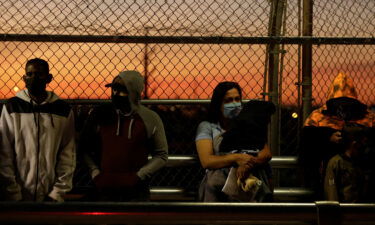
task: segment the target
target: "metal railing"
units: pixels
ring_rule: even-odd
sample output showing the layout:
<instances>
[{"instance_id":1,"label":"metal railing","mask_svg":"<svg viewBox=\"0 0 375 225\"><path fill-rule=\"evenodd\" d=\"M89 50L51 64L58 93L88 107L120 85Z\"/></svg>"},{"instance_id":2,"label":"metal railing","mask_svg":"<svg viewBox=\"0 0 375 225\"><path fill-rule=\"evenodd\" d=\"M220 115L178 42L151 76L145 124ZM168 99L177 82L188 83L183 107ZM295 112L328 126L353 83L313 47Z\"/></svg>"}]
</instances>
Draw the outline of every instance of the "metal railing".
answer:
<instances>
[{"instance_id":1,"label":"metal railing","mask_svg":"<svg viewBox=\"0 0 375 225\"><path fill-rule=\"evenodd\" d=\"M151 188L151 198L153 201L157 200L162 201L166 200L170 201L171 200L194 201L196 200L197 193L191 190L187 190L181 187L161 187L155 186ZM275 187L273 194L275 200L286 199L307 199L313 196L313 191L309 189L305 188L297 187ZM167 162L166 167L185 167L197 165L199 164L199 160L196 156L190 155L170 155ZM293 156L276 156L271 159L270 163L271 167L276 169L291 168L298 168L298 161L297 157Z\"/></svg>"},{"instance_id":2,"label":"metal railing","mask_svg":"<svg viewBox=\"0 0 375 225\"><path fill-rule=\"evenodd\" d=\"M169 155L168 158L167 167L177 167L190 166L196 164L200 163L199 162L197 157L192 155ZM298 160L296 156L275 156L270 160L270 165L274 168L296 168L297 166Z\"/></svg>"},{"instance_id":3,"label":"metal railing","mask_svg":"<svg viewBox=\"0 0 375 225\"><path fill-rule=\"evenodd\" d=\"M179 187L151 187L150 191L151 193L151 201L169 201L167 202L176 201L193 202L197 201L197 193L191 190L187 190L183 188ZM299 187L278 187L273 190L273 198L275 202L283 202L287 201L288 202L292 201L297 202L306 201L306 199L312 199L314 193L311 189Z\"/></svg>"},{"instance_id":4,"label":"metal railing","mask_svg":"<svg viewBox=\"0 0 375 225\"><path fill-rule=\"evenodd\" d=\"M95 203L85 203L81 202L71 203L30 203L0 202L0 224L7 224L13 223L22 224L49 224L53 223L66 224L178 224L260 224L273 224L277 223L288 224L317 224L322 225L329 224L333 225L350 224L373 224L375 221L375 204L341 204L337 202L293 203L174 203L151 202L128 203L115 203L111 202Z\"/></svg>"},{"instance_id":5,"label":"metal railing","mask_svg":"<svg viewBox=\"0 0 375 225\"><path fill-rule=\"evenodd\" d=\"M271 36L261 37L235 37L213 36L204 37L184 36L114 36L108 35L104 36L100 35L57 35L11 34L0 34L0 41L19 41L42 42L67 42L71 43L75 42L96 43L148 43L171 44L176 44L180 43L189 44L268 44L272 43L277 44L309 44L320 45L325 44L332 45L330 44L351 45L375 45L375 37L309 37L311 36L297 37Z\"/></svg>"}]
</instances>

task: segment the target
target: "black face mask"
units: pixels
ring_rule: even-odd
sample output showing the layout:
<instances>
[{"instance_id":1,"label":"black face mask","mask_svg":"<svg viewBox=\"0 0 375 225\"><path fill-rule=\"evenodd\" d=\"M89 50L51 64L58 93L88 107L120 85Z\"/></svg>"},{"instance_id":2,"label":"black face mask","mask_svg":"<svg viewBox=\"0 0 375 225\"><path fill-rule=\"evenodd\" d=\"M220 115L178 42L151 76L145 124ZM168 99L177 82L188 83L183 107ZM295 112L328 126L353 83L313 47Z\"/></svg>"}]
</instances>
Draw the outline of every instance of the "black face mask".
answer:
<instances>
[{"instance_id":1,"label":"black face mask","mask_svg":"<svg viewBox=\"0 0 375 225\"><path fill-rule=\"evenodd\" d=\"M32 77L25 79L25 81L26 87L31 95L35 96L39 96L45 93L46 86L47 82L45 80L41 79L40 78L36 76L37 77Z\"/></svg>"},{"instance_id":2,"label":"black face mask","mask_svg":"<svg viewBox=\"0 0 375 225\"><path fill-rule=\"evenodd\" d=\"M358 101L358 100L346 97L341 97L337 98L331 99L326 102L327 108L327 110L323 111L323 115L324 114L331 116L336 116L345 121L356 120L363 118L367 112L367 106Z\"/></svg>"},{"instance_id":3,"label":"black face mask","mask_svg":"<svg viewBox=\"0 0 375 225\"><path fill-rule=\"evenodd\" d=\"M131 110L131 106L130 101L128 96L124 96L112 95L111 100L112 98L112 103L114 104L115 108L116 108L124 112L125 113L129 113Z\"/></svg>"}]
</instances>

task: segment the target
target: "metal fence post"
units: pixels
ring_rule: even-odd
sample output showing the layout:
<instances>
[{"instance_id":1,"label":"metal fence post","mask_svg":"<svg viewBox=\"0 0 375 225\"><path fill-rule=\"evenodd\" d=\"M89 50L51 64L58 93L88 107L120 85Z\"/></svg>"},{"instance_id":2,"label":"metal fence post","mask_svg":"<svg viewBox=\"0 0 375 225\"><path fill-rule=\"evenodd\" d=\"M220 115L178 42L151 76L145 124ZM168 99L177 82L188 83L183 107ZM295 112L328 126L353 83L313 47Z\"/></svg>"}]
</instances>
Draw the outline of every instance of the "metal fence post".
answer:
<instances>
[{"instance_id":1,"label":"metal fence post","mask_svg":"<svg viewBox=\"0 0 375 225\"><path fill-rule=\"evenodd\" d=\"M339 202L333 201L318 201L316 202L315 202L317 209L317 224L320 225L341 225L342 223L342 217L341 210Z\"/></svg>"},{"instance_id":2,"label":"metal fence post","mask_svg":"<svg viewBox=\"0 0 375 225\"><path fill-rule=\"evenodd\" d=\"M149 61L149 54L148 50L149 46L149 43L145 43L144 63L144 71L145 69L144 76L144 99L149 99L148 93L149 83L149 73L148 69ZM149 34L149 31L150 27L145 27L146 33L146 38Z\"/></svg>"},{"instance_id":3,"label":"metal fence post","mask_svg":"<svg viewBox=\"0 0 375 225\"><path fill-rule=\"evenodd\" d=\"M302 110L303 120L304 122L311 112L312 108L312 43L304 43L302 46L302 101L302 105L303 109ZM303 31L302 36L312 36L313 23L312 19L313 11L313 0L303 0Z\"/></svg>"},{"instance_id":4,"label":"metal fence post","mask_svg":"<svg viewBox=\"0 0 375 225\"><path fill-rule=\"evenodd\" d=\"M270 134L270 145L271 151L273 155L280 155L280 144L279 146L280 138L280 134L279 119L280 115L279 108L279 70L280 44L276 43L269 44L268 60L269 64L268 73L269 78L268 81L268 93L270 101L273 102L276 107L276 113L271 117ZM275 37L280 36L281 32L283 15L284 15L285 0L274 0L271 4L271 12L270 19L269 36L273 36Z\"/></svg>"}]
</instances>

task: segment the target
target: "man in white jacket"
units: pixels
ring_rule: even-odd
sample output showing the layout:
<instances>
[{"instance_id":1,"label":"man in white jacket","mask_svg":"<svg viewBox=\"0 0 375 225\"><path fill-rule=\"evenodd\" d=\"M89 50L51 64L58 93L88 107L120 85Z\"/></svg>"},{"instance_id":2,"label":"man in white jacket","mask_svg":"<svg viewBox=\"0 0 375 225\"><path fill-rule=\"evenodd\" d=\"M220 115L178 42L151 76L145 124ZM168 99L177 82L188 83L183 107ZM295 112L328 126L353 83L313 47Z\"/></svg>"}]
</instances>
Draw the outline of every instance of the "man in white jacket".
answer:
<instances>
[{"instance_id":1,"label":"man in white jacket","mask_svg":"<svg viewBox=\"0 0 375 225\"><path fill-rule=\"evenodd\" d=\"M29 60L26 64L26 73L22 78L26 85L26 89L17 93L15 97L10 98L3 106L0 121L0 182L2 189L4 200L11 201L55 201L62 202L64 199L64 194L72 189L72 179L76 161L75 159L74 118L71 108L67 103L61 100L52 92L46 91L46 85L51 82L52 76L49 72L49 67L47 62L38 58Z\"/></svg>"}]
</instances>

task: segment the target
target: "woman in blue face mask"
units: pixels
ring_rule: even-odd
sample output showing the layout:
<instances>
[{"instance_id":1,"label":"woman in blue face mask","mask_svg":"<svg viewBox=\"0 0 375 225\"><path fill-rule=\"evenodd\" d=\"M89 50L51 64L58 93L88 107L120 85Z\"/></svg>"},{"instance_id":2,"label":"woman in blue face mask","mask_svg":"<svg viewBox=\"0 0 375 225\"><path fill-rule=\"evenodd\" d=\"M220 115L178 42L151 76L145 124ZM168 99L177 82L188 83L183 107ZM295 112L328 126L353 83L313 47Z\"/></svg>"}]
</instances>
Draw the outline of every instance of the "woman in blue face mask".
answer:
<instances>
[{"instance_id":1,"label":"woman in blue face mask","mask_svg":"<svg viewBox=\"0 0 375 225\"><path fill-rule=\"evenodd\" d=\"M199 188L199 200L206 202L218 202L233 201L230 197L225 194L222 190L228 175L230 167L234 166L238 168L237 178L242 179L246 172L259 164L267 162L271 159L271 153L267 143L256 157L249 154L238 153L224 154L220 153L220 144L222 140L222 134L228 129L230 121L238 115L241 110L242 104L242 92L240 86L235 82L222 82L218 84L214 90L209 107L207 120L200 123L198 127L195 141L198 154L202 167L206 169L206 173Z\"/></svg>"}]
</instances>

